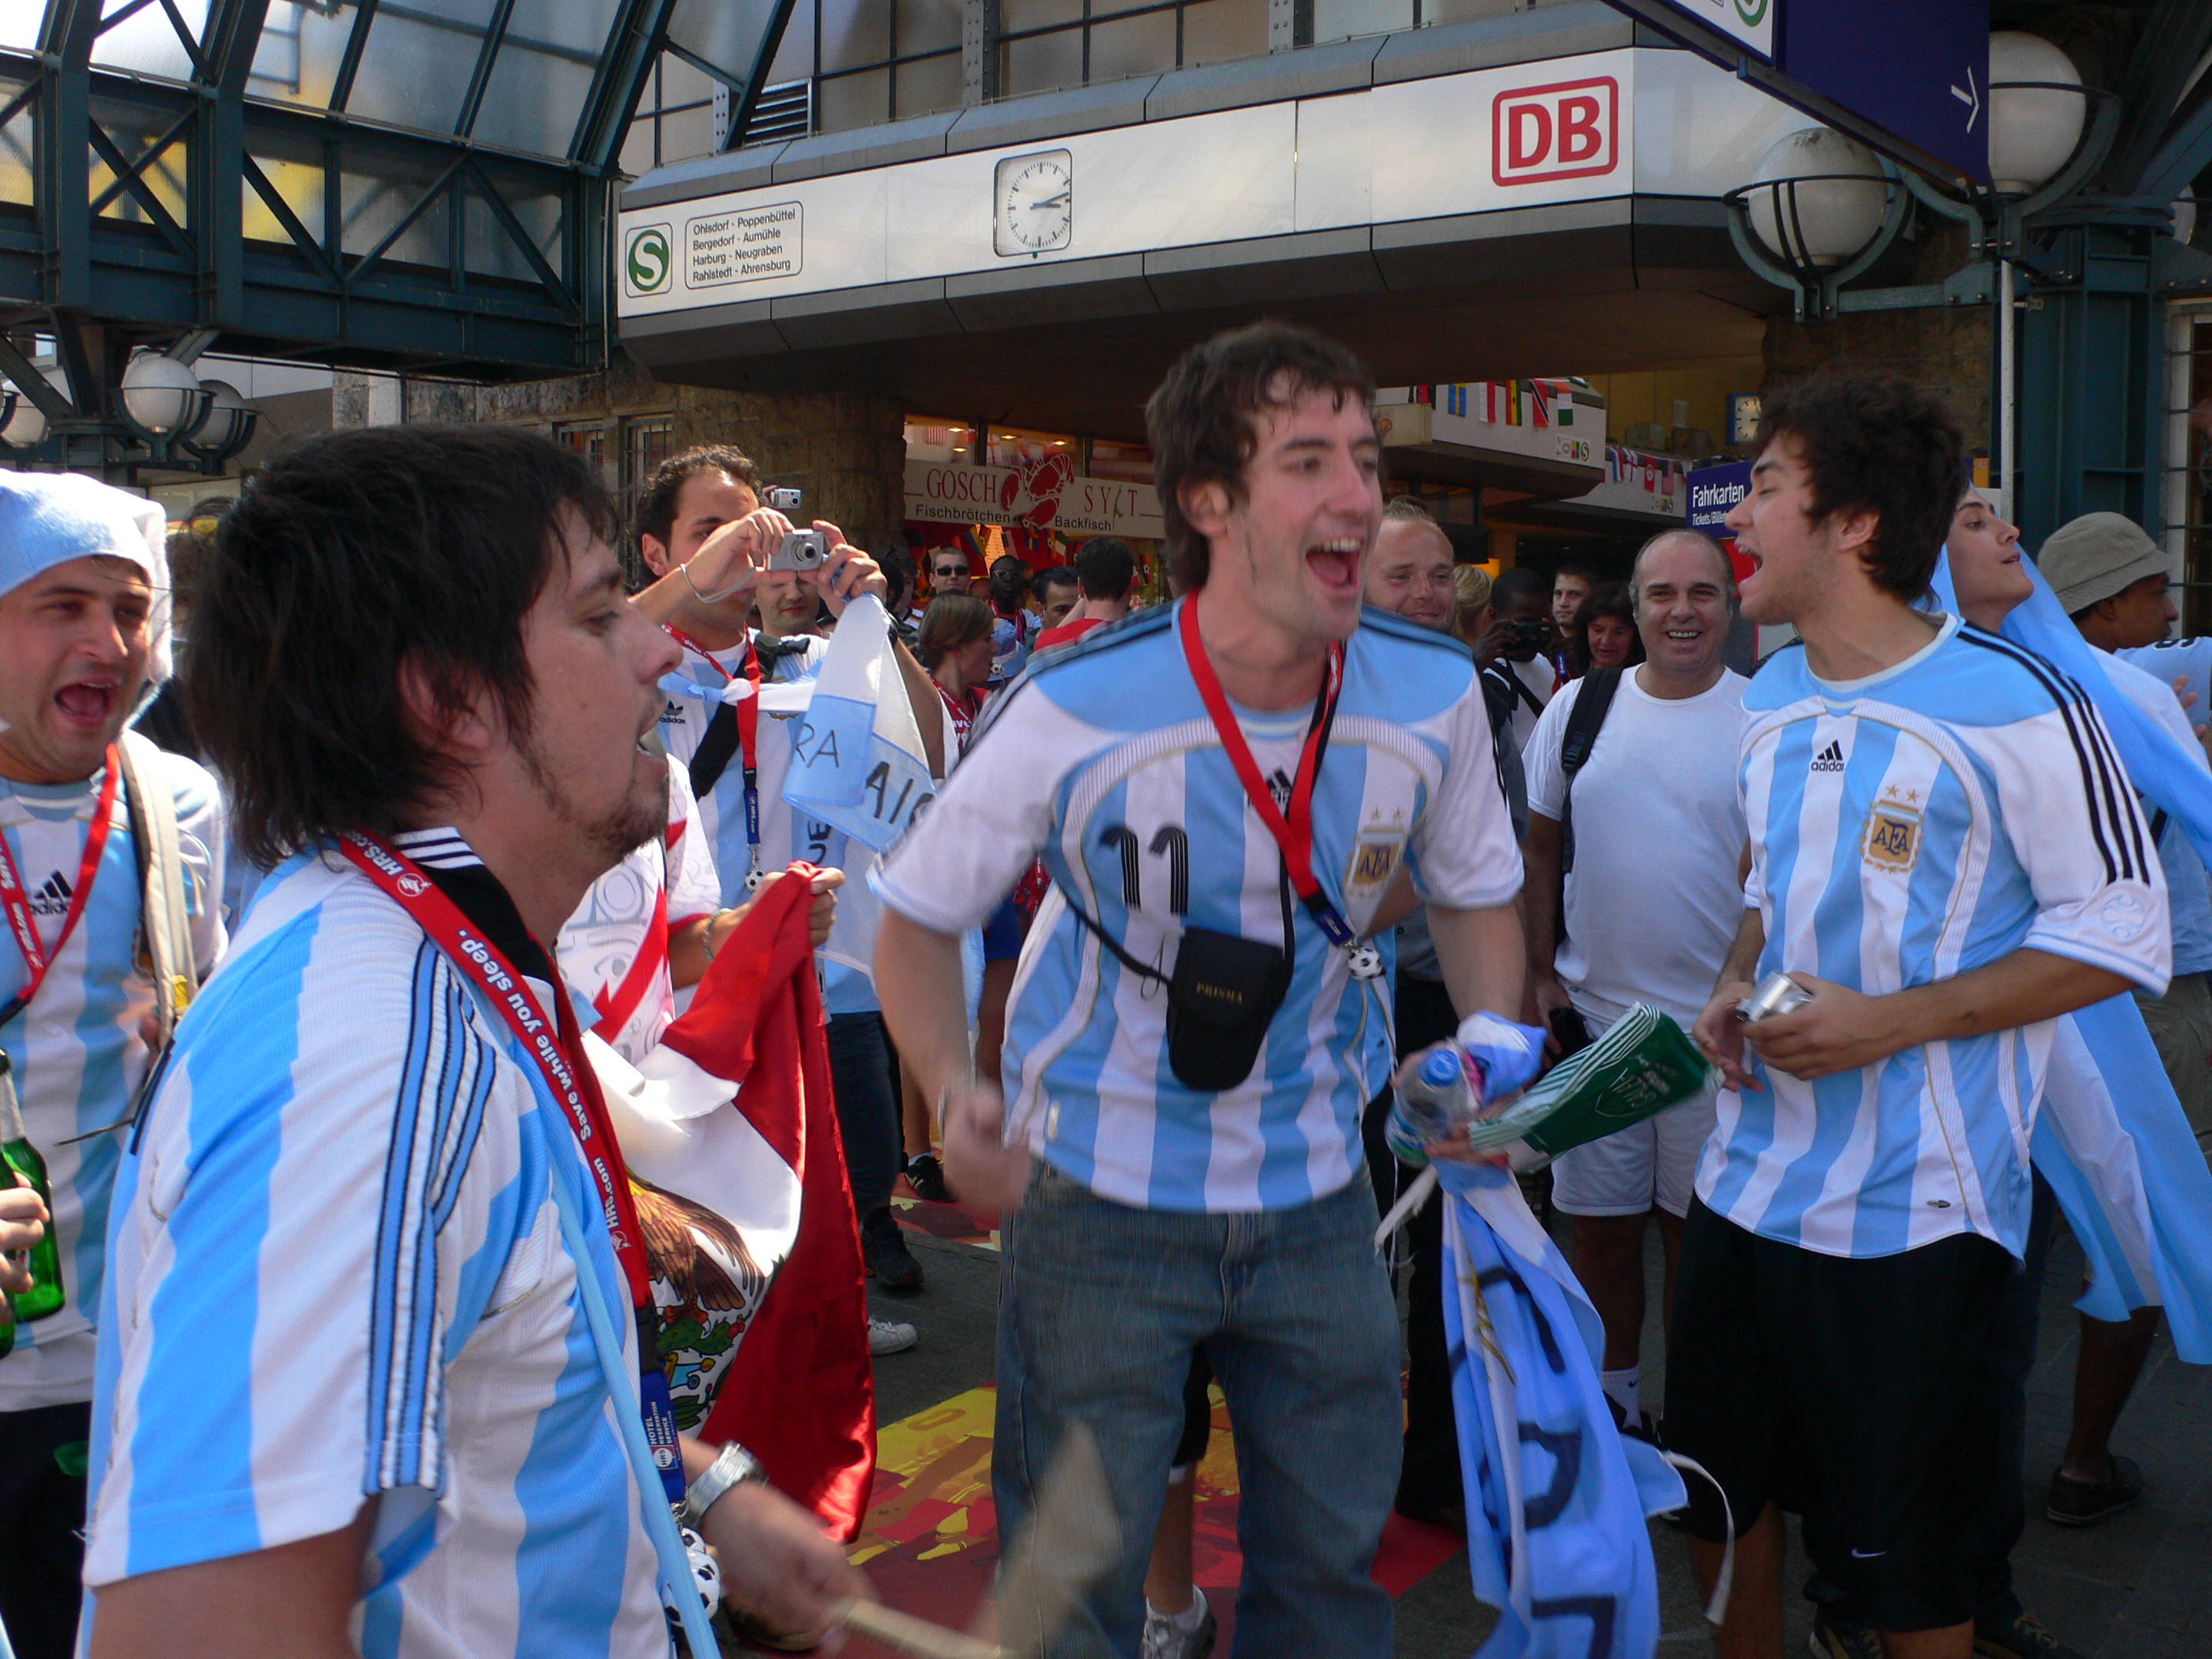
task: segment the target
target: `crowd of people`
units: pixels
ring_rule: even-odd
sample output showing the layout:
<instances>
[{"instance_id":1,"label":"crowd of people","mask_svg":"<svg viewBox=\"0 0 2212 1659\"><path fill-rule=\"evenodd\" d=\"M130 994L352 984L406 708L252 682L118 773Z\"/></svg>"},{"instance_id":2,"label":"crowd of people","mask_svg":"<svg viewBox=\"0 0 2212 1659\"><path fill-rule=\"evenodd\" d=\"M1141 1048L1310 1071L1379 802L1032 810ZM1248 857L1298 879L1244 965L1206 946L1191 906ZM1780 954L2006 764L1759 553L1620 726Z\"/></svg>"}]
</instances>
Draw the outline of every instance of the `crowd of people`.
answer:
<instances>
[{"instance_id":1,"label":"crowd of people","mask_svg":"<svg viewBox=\"0 0 2212 1659\"><path fill-rule=\"evenodd\" d=\"M925 1289L894 1190L1001 1218L994 1491L1001 1535L1018 1534L1079 1431L1096 1447L1119 1551L1081 1584L1001 1586L1037 1654L1204 1659L1217 1619L1190 1577L1191 1478L1220 1389L1240 1466L1238 1655L1377 1656L1392 1650L1392 1601L1371 1572L1389 1514L1520 1540L1486 1495L1495 1449L1472 1437L1458 1183L1480 1180L1561 1224L1594 1340L1543 1340L1553 1367L1590 1370L1616 1436L1660 1447L1696 1473L1671 1498L1729 1659L1782 1652L1784 1510L1802 1516L1817 1650L1832 1659L2064 1659L2013 1589L2038 1291L2056 1220L2212 1213L2212 811L2197 653L2171 645L2166 556L2135 525L2094 514L2048 539L2038 580L1936 398L1897 382L1823 376L1769 398L1735 548L1679 528L1645 543L1624 584L1582 566L1486 574L1417 501L1387 498L1366 369L1325 337L1263 323L1194 347L1147 405L1171 596L1147 604L1131 549L1102 536L1052 570L950 546L869 556L827 520L793 521L740 447L695 447L661 465L626 523L581 459L519 430L402 424L306 439L258 469L208 544L169 549L158 507L89 478L0 473L0 1043L22 1113L0 1203L0 1287L17 1294L0 1359L0 1621L18 1655L647 1655L705 1650L708 1610L768 1647L809 1646L871 1595L843 1552L866 1485L868 1368L929 1338L858 1297ZM1670 1017L1711 1062L1705 1089L1518 1177L1447 1134L1422 1148L1446 1188L1424 1199L1389 1140L1400 1068L1480 1025L1551 1063L1583 1051L1641 1008ZM2167 1304L2179 1344L2212 1263L2162 1257L2175 1225L2100 1268L2082 1318L2073 1431L2044 1511L2087 1526L2139 1499L2144 1476L2110 1441ZM1623 1655L1613 1609L1534 1584L1521 1611ZM826 805L837 740L876 757L878 814ZM732 1383L783 1281L788 1376ZM828 1402L843 1413L809 1477L767 1443ZM1647 1234L1657 1231L1665 1395L1644 1389ZM2093 659L2021 644L2016 623L2052 598ZM1746 619L1796 631L1751 678L1728 665ZM1638 1517L1615 1564L1623 1607L1650 1547ZM1781 973L1798 1006L1742 1018Z\"/></svg>"}]
</instances>

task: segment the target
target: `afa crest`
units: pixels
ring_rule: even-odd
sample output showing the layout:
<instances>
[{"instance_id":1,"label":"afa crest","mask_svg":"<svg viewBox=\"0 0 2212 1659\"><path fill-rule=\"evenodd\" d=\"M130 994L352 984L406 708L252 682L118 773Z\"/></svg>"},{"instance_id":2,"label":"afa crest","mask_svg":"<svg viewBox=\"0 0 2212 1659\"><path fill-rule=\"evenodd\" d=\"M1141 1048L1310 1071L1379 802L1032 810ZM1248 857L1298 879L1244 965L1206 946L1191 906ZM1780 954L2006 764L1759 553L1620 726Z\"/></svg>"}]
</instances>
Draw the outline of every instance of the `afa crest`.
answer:
<instances>
[{"instance_id":1,"label":"afa crest","mask_svg":"<svg viewBox=\"0 0 2212 1659\"><path fill-rule=\"evenodd\" d=\"M1869 866L1901 873L1911 871L1920 849L1923 820L1922 811L1913 801L1887 796L1877 801L1867 819L1863 839L1863 859Z\"/></svg>"},{"instance_id":2,"label":"afa crest","mask_svg":"<svg viewBox=\"0 0 2212 1659\"><path fill-rule=\"evenodd\" d=\"M1388 821L1374 818L1361 829L1351 856L1345 883L1346 900L1379 897L1395 874L1406 842L1407 831L1401 817L1395 815Z\"/></svg>"}]
</instances>

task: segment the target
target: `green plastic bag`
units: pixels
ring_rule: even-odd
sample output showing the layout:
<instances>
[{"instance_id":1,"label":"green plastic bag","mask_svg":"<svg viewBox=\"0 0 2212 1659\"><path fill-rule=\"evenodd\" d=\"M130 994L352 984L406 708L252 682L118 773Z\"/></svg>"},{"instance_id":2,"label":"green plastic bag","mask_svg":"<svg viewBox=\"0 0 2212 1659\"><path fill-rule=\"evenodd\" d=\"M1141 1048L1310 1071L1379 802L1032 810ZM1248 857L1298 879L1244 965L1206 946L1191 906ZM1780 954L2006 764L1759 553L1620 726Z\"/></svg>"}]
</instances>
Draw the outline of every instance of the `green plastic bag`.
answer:
<instances>
[{"instance_id":1,"label":"green plastic bag","mask_svg":"<svg viewBox=\"0 0 2212 1659\"><path fill-rule=\"evenodd\" d=\"M1469 1125L1467 1141L1474 1151L1498 1151L1522 1140L1547 1158L1632 1125L1698 1093L1716 1082L1717 1073L1673 1018L1649 1005L1638 1004L1589 1047L1565 1060L1505 1104L1497 1115Z\"/></svg>"}]
</instances>

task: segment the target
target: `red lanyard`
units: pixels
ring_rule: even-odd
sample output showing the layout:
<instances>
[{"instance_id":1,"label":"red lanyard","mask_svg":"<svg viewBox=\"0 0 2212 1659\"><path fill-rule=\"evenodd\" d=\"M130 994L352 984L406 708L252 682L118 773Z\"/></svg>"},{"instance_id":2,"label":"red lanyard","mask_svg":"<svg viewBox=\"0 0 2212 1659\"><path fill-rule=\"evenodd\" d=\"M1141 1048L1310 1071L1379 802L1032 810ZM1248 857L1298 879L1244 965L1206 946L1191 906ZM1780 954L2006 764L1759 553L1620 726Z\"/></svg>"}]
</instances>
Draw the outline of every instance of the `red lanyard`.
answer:
<instances>
[{"instance_id":1,"label":"red lanyard","mask_svg":"<svg viewBox=\"0 0 2212 1659\"><path fill-rule=\"evenodd\" d=\"M106 752L104 781L88 832L76 882L51 956L41 940L21 876L3 836L0 834L0 901L29 975L21 991L9 1003L7 1018L34 999L52 966L84 912L110 830L121 769L117 749L111 744Z\"/></svg>"},{"instance_id":2,"label":"red lanyard","mask_svg":"<svg viewBox=\"0 0 2212 1659\"><path fill-rule=\"evenodd\" d=\"M1322 687L1291 787L1287 813L1276 804L1206 655L1199 627L1194 599L1183 600L1178 625L1186 659L1217 733L1253 807L1281 849L1291 886L1333 944L1350 946L1356 935L1320 885L1312 868L1312 794L1343 683L1344 652L1341 644L1331 644Z\"/></svg>"},{"instance_id":3,"label":"red lanyard","mask_svg":"<svg viewBox=\"0 0 2212 1659\"><path fill-rule=\"evenodd\" d=\"M483 990L511 1030L521 1039L566 1114L596 1182L607 1224L635 1305L650 1305L649 1274L626 1171L593 1072L582 1056L580 1035L556 967L554 1021L550 1024L527 984L502 953L406 855L366 835L349 833L340 843L346 856L407 912L459 969Z\"/></svg>"},{"instance_id":4,"label":"red lanyard","mask_svg":"<svg viewBox=\"0 0 2212 1659\"><path fill-rule=\"evenodd\" d=\"M757 651L748 635L741 670L753 693L735 706L743 770L749 781L757 775L757 737L759 717L759 696L763 680ZM679 643L702 658L728 681L736 679L710 651L672 625L665 629Z\"/></svg>"},{"instance_id":5,"label":"red lanyard","mask_svg":"<svg viewBox=\"0 0 2212 1659\"><path fill-rule=\"evenodd\" d=\"M671 1502L680 1502L685 1489L668 1385L658 1358L656 1316L643 1237L622 1154L564 986L550 957L556 1020L550 1030L528 985L507 958L410 859L370 836L348 832L339 847L352 863L403 908L455 966L481 988L531 1054L555 1098L562 1103L597 1187L610 1238L627 1283L637 1325L641 1409L647 1435ZM579 1274L590 1271L588 1263L578 1262Z\"/></svg>"}]
</instances>

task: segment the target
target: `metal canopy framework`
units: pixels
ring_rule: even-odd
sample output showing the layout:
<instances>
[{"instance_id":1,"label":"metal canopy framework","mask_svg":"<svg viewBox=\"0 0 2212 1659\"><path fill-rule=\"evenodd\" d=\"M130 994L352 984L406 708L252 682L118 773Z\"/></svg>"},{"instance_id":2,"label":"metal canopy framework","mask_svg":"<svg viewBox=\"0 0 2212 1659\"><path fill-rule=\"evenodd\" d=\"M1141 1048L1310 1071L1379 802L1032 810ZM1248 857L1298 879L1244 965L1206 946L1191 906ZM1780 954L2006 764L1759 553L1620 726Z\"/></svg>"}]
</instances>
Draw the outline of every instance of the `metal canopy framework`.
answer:
<instances>
[{"instance_id":1,"label":"metal canopy framework","mask_svg":"<svg viewBox=\"0 0 2212 1659\"><path fill-rule=\"evenodd\" d=\"M131 346L191 336L227 354L502 379L588 371L606 361L609 195L623 139L644 79L664 47L725 65L769 62L788 5L725 6L698 0L50 0L0 7L0 368L55 421L104 412L15 374L31 332L55 335L72 387L112 389Z\"/></svg>"}]
</instances>

